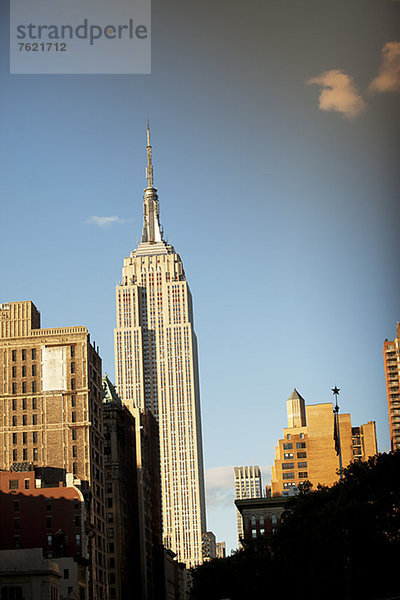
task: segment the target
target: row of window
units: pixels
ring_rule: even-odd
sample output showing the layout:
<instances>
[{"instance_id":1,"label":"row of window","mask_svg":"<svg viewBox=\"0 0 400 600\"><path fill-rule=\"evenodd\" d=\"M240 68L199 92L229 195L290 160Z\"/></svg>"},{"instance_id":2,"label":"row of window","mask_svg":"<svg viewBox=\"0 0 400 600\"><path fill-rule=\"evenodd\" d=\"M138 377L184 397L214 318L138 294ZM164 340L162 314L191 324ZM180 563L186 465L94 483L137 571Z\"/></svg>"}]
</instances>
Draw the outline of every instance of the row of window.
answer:
<instances>
[{"instance_id":1,"label":"row of window","mask_svg":"<svg viewBox=\"0 0 400 600\"><path fill-rule=\"evenodd\" d=\"M26 365L22 365L21 370L21 376L26 378L27 374L27 369ZM35 377L37 373L37 369L36 364L32 364L31 367L31 375ZM16 378L17 376L17 367L13 365L12 370L12 378Z\"/></svg>"},{"instance_id":2,"label":"row of window","mask_svg":"<svg viewBox=\"0 0 400 600\"><path fill-rule=\"evenodd\" d=\"M285 450L289 450L293 449L293 443L291 442L289 443L284 443L283 445L283 449ZM297 449L301 449L306 448L306 442L298 442L297 441L296 446Z\"/></svg>"},{"instance_id":3,"label":"row of window","mask_svg":"<svg viewBox=\"0 0 400 600\"><path fill-rule=\"evenodd\" d=\"M286 472L282 474L282 478L285 480L291 479L295 479L295 473L293 472ZM306 471L302 471L304 472L298 472L298 478L301 479L306 479L308 476L308 472Z\"/></svg>"},{"instance_id":4,"label":"row of window","mask_svg":"<svg viewBox=\"0 0 400 600\"><path fill-rule=\"evenodd\" d=\"M27 350L22 348L21 353L21 360L24 361L27 359ZM31 359L34 360L37 358L37 352L36 348L32 348L31 351ZM17 359L17 350L15 349L13 350L12 351L12 360L14 363Z\"/></svg>"},{"instance_id":5,"label":"row of window","mask_svg":"<svg viewBox=\"0 0 400 600\"><path fill-rule=\"evenodd\" d=\"M38 415L39 414L36 413L32 414L32 420L31 424L33 425L37 425L38 423ZM24 414L23 416L22 414L22 426L27 426L28 424L28 415ZM18 419L16 415L12 415L12 426L18 426Z\"/></svg>"},{"instance_id":6,"label":"row of window","mask_svg":"<svg viewBox=\"0 0 400 600\"><path fill-rule=\"evenodd\" d=\"M23 397L22 402L22 410L27 410L29 406L34 410L38 409L37 408L37 398L28 399ZM18 400L14 398L12 400L12 409L13 411L17 410L18 406Z\"/></svg>"},{"instance_id":7,"label":"row of window","mask_svg":"<svg viewBox=\"0 0 400 600\"><path fill-rule=\"evenodd\" d=\"M21 386L21 393L28 393L28 386L26 381L22 381ZM37 391L37 384L36 380L31 382L30 391L32 393L36 393ZM12 382L12 394L16 394L18 393L17 389L17 384L16 382Z\"/></svg>"}]
</instances>

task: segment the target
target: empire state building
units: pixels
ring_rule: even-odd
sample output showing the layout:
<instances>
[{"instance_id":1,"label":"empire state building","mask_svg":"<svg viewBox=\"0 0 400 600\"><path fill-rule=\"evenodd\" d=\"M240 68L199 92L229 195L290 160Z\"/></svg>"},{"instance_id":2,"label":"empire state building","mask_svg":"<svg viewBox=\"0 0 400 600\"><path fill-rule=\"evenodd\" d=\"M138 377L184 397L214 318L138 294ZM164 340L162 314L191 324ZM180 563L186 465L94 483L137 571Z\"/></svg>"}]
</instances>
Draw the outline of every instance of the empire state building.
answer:
<instances>
[{"instance_id":1,"label":"empire state building","mask_svg":"<svg viewBox=\"0 0 400 600\"><path fill-rule=\"evenodd\" d=\"M202 535L206 530L203 462L199 386L197 342L193 322L192 298L181 259L172 246L165 242L159 218L159 200L153 180L152 153L149 130L147 126L147 186L144 192L143 209L143 230L140 244L124 261L121 281L116 290L117 326L115 330L115 351L116 381L120 397L129 408L150 409L159 422L163 528L163 541L165 546L177 554L178 560L190 567L202 563Z\"/></svg>"}]
</instances>

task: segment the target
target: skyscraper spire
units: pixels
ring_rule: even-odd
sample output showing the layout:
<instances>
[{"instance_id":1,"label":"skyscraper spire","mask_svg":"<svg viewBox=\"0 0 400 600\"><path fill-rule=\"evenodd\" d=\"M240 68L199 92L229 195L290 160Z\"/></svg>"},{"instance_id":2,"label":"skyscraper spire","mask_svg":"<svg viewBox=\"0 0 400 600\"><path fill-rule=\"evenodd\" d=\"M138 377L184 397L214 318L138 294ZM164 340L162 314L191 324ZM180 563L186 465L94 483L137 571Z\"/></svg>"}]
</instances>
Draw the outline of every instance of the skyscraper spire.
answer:
<instances>
[{"instance_id":1,"label":"skyscraper spire","mask_svg":"<svg viewBox=\"0 0 400 600\"><path fill-rule=\"evenodd\" d=\"M163 241L161 228L159 220L159 208L157 190L153 186L152 148L150 144L150 134L149 121L147 121L147 158L146 177L148 185L144 191L143 218L143 224L142 243L155 243Z\"/></svg>"},{"instance_id":2,"label":"skyscraper spire","mask_svg":"<svg viewBox=\"0 0 400 600\"><path fill-rule=\"evenodd\" d=\"M147 120L147 159L146 178L148 182L148 188L153 188L153 176L152 155L152 148L150 144L150 135L149 120Z\"/></svg>"}]
</instances>

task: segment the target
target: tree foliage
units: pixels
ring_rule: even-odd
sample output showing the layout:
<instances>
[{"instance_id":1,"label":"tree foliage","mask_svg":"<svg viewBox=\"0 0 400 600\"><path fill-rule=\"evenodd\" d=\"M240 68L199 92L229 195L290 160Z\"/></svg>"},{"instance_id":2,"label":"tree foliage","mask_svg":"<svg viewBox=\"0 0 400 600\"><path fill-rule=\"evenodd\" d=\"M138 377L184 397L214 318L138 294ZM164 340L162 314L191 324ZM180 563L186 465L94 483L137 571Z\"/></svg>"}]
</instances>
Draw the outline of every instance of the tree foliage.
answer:
<instances>
[{"instance_id":1,"label":"tree foliage","mask_svg":"<svg viewBox=\"0 0 400 600\"><path fill-rule=\"evenodd\" d=\"M400 451L394 453L377 455L364 462L356 461L344 470L344 479L331 487L320 487L312 492L305 485L301 494L290 501L282 524L275 535L247 541L244 549L225 559L217 559L194 570L192 600L219 600L226 597L235 600L250 598L270 598L272 589L280 589L279 596L293 595L298 599L328 599L373 600L400 594L400 579L396 570L400 565Z\"/></svg>"}]
</instances>

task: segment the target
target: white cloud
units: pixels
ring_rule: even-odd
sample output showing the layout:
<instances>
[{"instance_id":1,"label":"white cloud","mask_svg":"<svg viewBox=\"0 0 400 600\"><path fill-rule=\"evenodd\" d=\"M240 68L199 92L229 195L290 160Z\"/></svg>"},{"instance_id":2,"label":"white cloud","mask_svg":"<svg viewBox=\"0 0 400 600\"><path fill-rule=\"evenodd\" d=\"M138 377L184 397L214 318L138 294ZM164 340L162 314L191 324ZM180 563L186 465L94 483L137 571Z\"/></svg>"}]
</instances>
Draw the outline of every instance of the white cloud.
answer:
<instances>
[{"instance_id":1,"label":"white cloud","mask_svg":"<svg viewBox=\"0 0 400 600\"><path fill-rule=\"evenodd\" d=\"M320 75L309 80L307 84L316 84L322 86L319 98L319 109L326 111L336 111L342 114L346 119L352 119L360 115L366 108L366 104L361 96L358 92L351 76L344 73L336 68L325 72Z\"/></svg>"},{"instance_id":2,"label":"white cloud","mask_svg":"<svg viewBox=\"0 0 400 600\"><path fill-rule=\"evenodd\" d=\"M372 80L369 86L369 90L376 92L400 92L400 42L388 42L382 49L382 63L379 70L378 76Z\"/></svg>"},{"instance_id":3,"label":"white cloud","mask_svg":"<svg viewBox=\"0 0 400 600\"><path fill-rule=\"evenodd\" d=\"M110 225L114 223L123 223L124 221L117 216L99 216L93 215L86 220L86 223L96 225L101 227L105 227Z\"/></svg>"}]
</instances>

